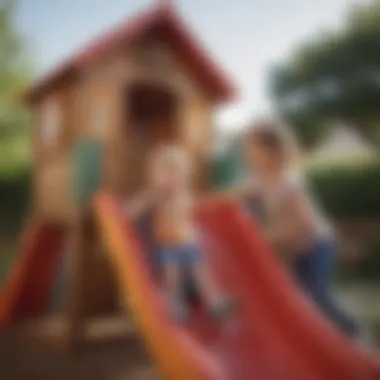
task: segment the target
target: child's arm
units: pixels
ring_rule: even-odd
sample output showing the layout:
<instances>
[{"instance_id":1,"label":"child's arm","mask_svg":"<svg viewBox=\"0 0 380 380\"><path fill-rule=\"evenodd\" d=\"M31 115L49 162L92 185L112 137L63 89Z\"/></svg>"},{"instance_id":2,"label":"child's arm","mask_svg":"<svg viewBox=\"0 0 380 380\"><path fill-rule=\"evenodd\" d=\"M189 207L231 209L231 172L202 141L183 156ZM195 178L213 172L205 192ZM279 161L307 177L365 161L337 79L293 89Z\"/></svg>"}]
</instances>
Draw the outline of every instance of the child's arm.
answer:
<instances>
[{"instance_id":1,"label":"child's arm","mask_svg":"<svg viewBox=\"0 0 380 380\"><path fill-rule=\"evenodd\" d=\"M137 218L143 214L150 206L154 204L154 195L148 191L146 191L127 202L124 206L124 211L127 217L133 219Z\"/></svg>"},{"instance_id":2,"label":"child's arm","mask_svg":"<svg viewBox=\"0 0 380 380\"><path fill-rule=\"evenodd\" d=\"M267 232L268 239L274 244L281 247L290 248L299 246L301 244L307 244L313 236L313 220L309 201L306 195L301 191L297 189L292 189L286 198L281 217L282 221L280 225L270 228Z\"/></svg>"},{"instance_id":3,"label":"child's arm","mask_svg":"<svg viewBox=\"0 0 380 380\"><path fill-rule=\"evenodd\" d=\"M293 222L289 224L289 228L293 228L297 232L304 233L312 231L313 227L313 213L310 202L306 194L302 191L298 189L295 189L290 192L288 200L288 206L291 213L292 221Z\"/></svg>"}]
</instances>

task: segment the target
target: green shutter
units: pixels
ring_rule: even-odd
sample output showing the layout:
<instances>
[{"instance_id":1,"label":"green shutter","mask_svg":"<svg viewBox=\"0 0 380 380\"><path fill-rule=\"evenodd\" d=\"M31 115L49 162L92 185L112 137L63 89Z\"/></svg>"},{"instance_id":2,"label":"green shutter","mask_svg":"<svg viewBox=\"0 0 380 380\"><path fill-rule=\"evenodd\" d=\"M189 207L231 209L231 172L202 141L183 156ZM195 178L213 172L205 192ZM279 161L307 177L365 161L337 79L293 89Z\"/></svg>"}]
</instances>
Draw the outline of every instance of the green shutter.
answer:
<instances>
[{"instance_id":1,"label":"green shutter","mask_svg":"<svg viewBox=\"0 0 380 380\"><path fill-rule=\"evenodd\" d=\"M102 153L102 149L99 143L87 141L79 141L74 145L71 156L71 167L72 179L71 183L73 199L76 205L83 205L89 202L94 194L99 188L101 183Z\"/></svg>"}]
</instances>

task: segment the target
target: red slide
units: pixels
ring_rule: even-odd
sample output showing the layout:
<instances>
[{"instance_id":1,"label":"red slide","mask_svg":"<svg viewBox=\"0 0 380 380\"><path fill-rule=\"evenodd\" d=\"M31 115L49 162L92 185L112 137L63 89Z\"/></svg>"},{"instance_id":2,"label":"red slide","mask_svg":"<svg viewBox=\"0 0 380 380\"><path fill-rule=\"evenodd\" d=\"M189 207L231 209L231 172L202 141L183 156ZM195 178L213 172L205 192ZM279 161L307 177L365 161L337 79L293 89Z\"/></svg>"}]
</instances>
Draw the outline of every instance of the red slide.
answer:
<instances>
[{"instance_id":1,"label":"red slide","mask_svg":"<svg viewBox=\"0 0 380 380\"><path fill-rule=\"evenodd\" d=\"M101 194L96 199L95 206L103 236L110 250L110 257L122 292L144 340L162 377L167 380L366 380L380 380L379 363L336 332L315 310L295 287L265 245L252 223L244 217L235 205L225 202L201 207L198 218L203 236L207 261L220 287L237 296L239 305L231 320L217 328L201 310L194 311L191 322L186 326L178 324L171 317L162 299L162 291L153 279L140 240L121 212L118 202L112 195Z\"/></svg>"},{"instance_id":2,"label":"red slide","mask_svg":"<svg viewBox=\"0 0 380 380\"><path fill-rule=\"evenodd\" d=\"M210 252L223 258L224 262L220 263L220 267L224 267L224 279L229 278L230 286L241 298L242 314L250 322L243 326L247 341L237 347L237 352L242 352L241 358L244 350L251 355L251 362L256 361L260 367L261 380L285 379L300 380L309 379L332 380L336 379L353 380L380 380L380 362L342 336L329 322L328 323L299 291L277 261L260 234L258 229L236 205L229 201L222 202L201 209L199 219L209 243ZM254 353L254 346L260 352L260 358ZM254 379L247 374L242 379ZM248 335L252 345L249 350Z\"/></svg>"},{"instance_id":3,"label":"red slide","mask_svg":"<svg viewBox=\"0 0 380 380\"><path fill-rule=\"evenodd\" d=\"M22 240L20 256L6 281L0 293L0 328L4 328L19 318L29 317L41 314L48 307L51 291L57 268L63 243L63 231L57 227L51 226L32 226L26 230Z\"/></svg>"}]
</instances>

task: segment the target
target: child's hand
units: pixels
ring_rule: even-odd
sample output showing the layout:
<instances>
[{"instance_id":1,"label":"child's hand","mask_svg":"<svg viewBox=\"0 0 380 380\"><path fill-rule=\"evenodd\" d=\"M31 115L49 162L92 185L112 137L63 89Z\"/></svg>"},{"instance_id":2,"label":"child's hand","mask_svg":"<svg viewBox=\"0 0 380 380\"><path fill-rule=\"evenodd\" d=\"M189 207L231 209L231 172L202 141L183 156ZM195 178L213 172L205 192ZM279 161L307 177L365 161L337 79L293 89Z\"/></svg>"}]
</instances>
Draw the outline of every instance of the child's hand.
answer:
<instances>
[{"instance_id":1,"label":"child's hand","mask_svg":"<svg viewBox=\"0 0 380 380\"><path fill-rule=\"evenodd\" d=\"M128 202L124 207L127 217L133 218L137 218L149 208L154 206L158 201L158 194L151 190L146 190Z\"/></svg>"},{"instance_id":2,"label":"child's hand","mask_svg":"<svg viewBox=\"0 0 380 380\"><path fill-rule=\"evenodd\" d=\"M159 204L168 200L173 196L173 192L169 189L165 190L159 190L151 189L146 192L145 196L151 206L154 206Z\"/></svg>"}]
</instances>

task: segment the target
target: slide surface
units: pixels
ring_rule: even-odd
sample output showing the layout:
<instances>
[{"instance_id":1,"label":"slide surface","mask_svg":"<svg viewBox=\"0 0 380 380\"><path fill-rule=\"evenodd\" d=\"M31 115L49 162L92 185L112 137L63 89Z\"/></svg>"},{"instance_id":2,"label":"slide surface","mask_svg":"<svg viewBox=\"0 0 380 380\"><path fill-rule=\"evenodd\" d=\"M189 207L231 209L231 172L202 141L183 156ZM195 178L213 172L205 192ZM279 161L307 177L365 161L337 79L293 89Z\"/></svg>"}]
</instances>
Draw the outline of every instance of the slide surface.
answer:
<instances>
[{"instance_id":1,"label":"slide surface","mask_svg":"<svg viewBox=\"0 0 380 380\"><path fill-rule=\"evenodd\" d=\"M273 341L263 338L263 343L268 345L268 354L276 358L271 365L281 365L284 373L282 378L301 379L345 379L349 380L380 379L380 361L342 335L331 323L324 318L316 308L298 289L276 258L261 235L258 227L232 202L227 200L203 207L200 211L200 220L208 236L213 236L219 245L219 253L233 259L228 262L230 274L234 266L239 278L246 278L246 292L249 293L243 304L252 306L251 326L257 334L271 331L275 333ZM312 373L301 375L301 365ZM284 361L275 363L281 359Z\"/></svg>"},{"instance_id":2,"label":"slide surface","mask_svg":"<svg viewBox=\"0 0 380 380\"><path fill-rule=\"evenodd\" d=\"M46 309L50 301L50 296L53 283L62 250L63 240L63 230L52 226L32 226L27 228L22 239L19 257L14 266L9 272L9 276L6 280L0 294L0 329L6 327L14 322L20 317L32 317L43 313Z\"/></svg>"},{"instance_id":3,"label":"slide surface","mask_svg":"<svg viewBox=\"0 0 380 380\"><path fill-rule=\"evenodd\" d=\"M174 380L331 380L380 380L380 364L343 337L317 313L313 306L300 294L269 251L257 230L231 202L220 202L200 207L198 218L208 262L220 287L238 296L239 307L229 322L217 328L201 310L196 310L190 323L185 326L178 325L170 316L165 306L160 288L153 277L139 238L125 219L115 198L107 194L101 194L96 198L95 207L105 241L109 248L122 293L146 343L159 372L165 379Z\"/></svg>"}]
</instances>

